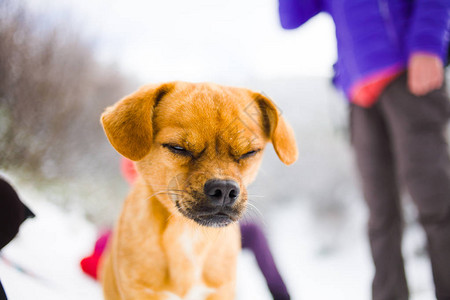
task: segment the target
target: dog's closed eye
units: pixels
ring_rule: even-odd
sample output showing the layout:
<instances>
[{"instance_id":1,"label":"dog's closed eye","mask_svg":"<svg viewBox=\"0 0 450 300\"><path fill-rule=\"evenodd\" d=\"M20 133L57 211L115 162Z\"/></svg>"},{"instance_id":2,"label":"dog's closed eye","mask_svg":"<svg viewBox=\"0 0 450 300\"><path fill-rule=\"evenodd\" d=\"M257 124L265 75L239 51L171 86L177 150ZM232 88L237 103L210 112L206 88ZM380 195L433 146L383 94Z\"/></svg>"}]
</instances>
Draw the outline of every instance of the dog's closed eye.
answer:
<instances>
[{"instance_id":1,"label":"dog's closed eye","mask_svg":"<svg viewBox=\"0 0 450 300\"><path fill-rule=\"evenodd\" d=\"M165 148L166 148L171 152L175 154L188 157L192 157L194 156L193 153L186 149L181 146L173 144L165 144L161 145Z\"/></svg>"},{"instance_id":2,"label":"dog's closed eye","mask_svg":"<svg viewBox=\"0 0 450 300\"><path fill-rule=\"evenodd\" d=\"M262 150L260 149L255 149L257 150L252 150L240 156L238 160L246 159L247 158L251 157L255 155Z\"/></svg>"}]
</instances>

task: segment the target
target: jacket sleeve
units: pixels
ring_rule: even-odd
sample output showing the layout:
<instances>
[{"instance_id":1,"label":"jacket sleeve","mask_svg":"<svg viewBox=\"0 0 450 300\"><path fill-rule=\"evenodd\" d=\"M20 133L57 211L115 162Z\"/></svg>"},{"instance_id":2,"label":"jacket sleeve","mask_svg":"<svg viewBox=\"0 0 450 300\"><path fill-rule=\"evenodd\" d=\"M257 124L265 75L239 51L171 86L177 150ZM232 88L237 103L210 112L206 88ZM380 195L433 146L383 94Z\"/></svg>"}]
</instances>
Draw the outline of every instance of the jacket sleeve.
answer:
<instances>
[{"instance_id":1,"label":"jacket sleeve","mask_svg":"<svg viewBox=\"0 0 450 300\"><path fill-rule=\"evenodd\" d=\"M321 0L279 0L279 13L281 25L284 29L293 29L299 27L322 10ZM448 1L450 0L443 0Z\"/></svg>"},{"instance_id":2,"label":"jacket sleeve","mask_svg":"<svg viewBox=\"0 0 450 300\"><path fill-rule=\"evenodd\" d=\"M426 52L435 54L445 61L447 56L450 30L450 0L415 0L414 10L412 16L407 43L408 56L415 52Z\"/></svg>"}]
</instances>

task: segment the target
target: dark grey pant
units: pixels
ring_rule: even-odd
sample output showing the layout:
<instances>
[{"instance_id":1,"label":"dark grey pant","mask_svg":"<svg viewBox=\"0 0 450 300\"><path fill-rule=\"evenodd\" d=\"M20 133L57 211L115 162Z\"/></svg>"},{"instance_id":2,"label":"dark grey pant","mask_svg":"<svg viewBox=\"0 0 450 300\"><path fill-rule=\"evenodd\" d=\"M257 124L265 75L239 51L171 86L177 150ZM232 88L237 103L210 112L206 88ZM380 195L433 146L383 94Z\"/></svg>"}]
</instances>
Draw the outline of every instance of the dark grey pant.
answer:
<instances>
[{"instance_id":1,"label":"dark grey pant","mask_svg":"<svg viewBox=\"0 0 450 300\"><path fill-rule=\"evenodd\" d=\"M406 84L406 75L404 74L386 88L375 105L367 110L352 104L351 111L351 122L352 140L356 156L356 161L362 180L363 191L370 213L368 228L372 255L376 270L372 286L373 300L401 300L408 299L408 292L401 249L402 221L400 202L400 186L404 186L411 196L418 209L421 224L426 232L437 298L450 300L450 160L445 134L446 125L450 115L450 102L444 87L423 97L417 97L409 93Z\"/></svg>"}]
</instances>

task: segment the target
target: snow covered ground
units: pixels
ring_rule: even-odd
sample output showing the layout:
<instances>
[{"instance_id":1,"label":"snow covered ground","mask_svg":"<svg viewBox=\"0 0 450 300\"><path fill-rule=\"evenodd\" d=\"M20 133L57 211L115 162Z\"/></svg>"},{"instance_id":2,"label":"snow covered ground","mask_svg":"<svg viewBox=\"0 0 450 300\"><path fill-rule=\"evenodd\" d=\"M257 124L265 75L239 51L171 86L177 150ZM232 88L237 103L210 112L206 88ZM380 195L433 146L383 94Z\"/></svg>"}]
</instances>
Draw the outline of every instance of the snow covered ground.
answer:
<instances>
[{"instance_id":1,"label":"snow covered ground","mask_svg":"<svg viewBox=\"0 0 450 300\"><path fill-rule=\"evenodd\" d=\"M345 233L333 232L329 234L316 229L318 222L311 213L306 201L287 203L266 215L265 227L276 260L291 292L292 299L310 299L359 300L370 299L370 282L373 271L364 232L364 212L362 207L356 205L351 218L341 230ZM58 299L102 299L101 289L98 283L84 275L79 268L80 259L91 252L98 232L94 225L85 220L80 212L75 211L67 212L54 205L42 200L42 196L32 193L21 192L21 197L38 216L24 223L18 236L1 252L0 267L0 278L10 300L43 299L49 300ZM429 300L434 299L432 288L431 276L427 259L414 254L423 242L423 235L419 228L414 226L405 233L405 253L409 282L412 294L412 300ZM243 251L239 259L237 300L251 299L266 300L272 299L251 253Z\"/></svg>"}]
</instances>

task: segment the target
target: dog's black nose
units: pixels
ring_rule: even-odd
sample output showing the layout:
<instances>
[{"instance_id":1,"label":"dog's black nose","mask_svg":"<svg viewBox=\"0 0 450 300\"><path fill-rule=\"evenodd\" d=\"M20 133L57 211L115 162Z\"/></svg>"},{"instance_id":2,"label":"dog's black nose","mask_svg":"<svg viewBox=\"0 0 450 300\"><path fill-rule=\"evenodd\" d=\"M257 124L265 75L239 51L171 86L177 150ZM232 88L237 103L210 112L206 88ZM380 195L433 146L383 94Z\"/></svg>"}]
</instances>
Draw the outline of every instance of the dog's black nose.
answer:
<instances>
[{"instance_id":1,"label":"dog's black nose","mask_svg":"<svg viewBox=\"0 0 450 300\"><path fill-rule=\"evenodd\" d=\"M232 206L238 198L240 191L239 185L237 182L230 180L222 180L214 179L206 182L204 186L204 192L210 201L212 205L216 207L227 206Z\"/></svg>"}]
</instances>

